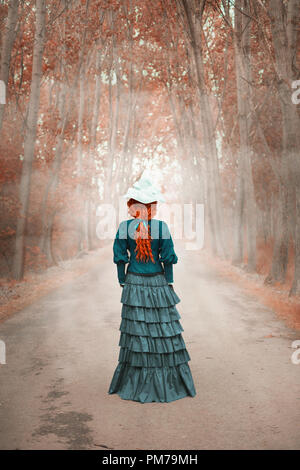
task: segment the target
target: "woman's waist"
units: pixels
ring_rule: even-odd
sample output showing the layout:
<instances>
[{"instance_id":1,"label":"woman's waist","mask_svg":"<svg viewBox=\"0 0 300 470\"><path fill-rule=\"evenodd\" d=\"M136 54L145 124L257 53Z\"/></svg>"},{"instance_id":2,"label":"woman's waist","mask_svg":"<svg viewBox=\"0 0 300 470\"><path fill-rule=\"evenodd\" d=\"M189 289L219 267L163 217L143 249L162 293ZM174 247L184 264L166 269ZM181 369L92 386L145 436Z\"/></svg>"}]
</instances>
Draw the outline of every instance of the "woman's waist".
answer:
<instances>
[{"instance_id":1,"label":"woman's waist","mask_svg":"<svg viewBox=\"0 0 300 470\"><path fill-rule=\"evenodd\" d=\"M126 273L132 275L130 274L141 276L150 276L163 275L165 274L163 270L162 271L154 272L147 272L149 273L143 272L136 272L127 270Z\"/></svg>"},{"instance_id":2,"label":"woman's waist","mask_svg":"<svg viewBox=\"0 0 300 470\"><path fill-rule=\"evenodd\" d=\"M126 274L127 273L141 275L150 276L162 274L164 274L164 270L161 263L160 262L154 263L153 264L150 260L149 263L143 263L135 261L131 261L127 266Z\"/></svg>"}]
</instances>

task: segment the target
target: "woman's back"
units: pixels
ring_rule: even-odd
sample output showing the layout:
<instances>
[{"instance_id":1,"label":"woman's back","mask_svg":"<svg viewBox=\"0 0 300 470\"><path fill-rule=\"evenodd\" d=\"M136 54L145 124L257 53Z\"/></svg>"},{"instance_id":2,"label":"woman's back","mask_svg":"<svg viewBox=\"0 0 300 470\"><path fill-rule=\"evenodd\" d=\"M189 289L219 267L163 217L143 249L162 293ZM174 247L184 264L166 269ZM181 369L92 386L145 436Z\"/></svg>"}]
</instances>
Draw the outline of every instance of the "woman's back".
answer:
<instances>
[{"instance_id":1,"label":"woman's back","mask_svg":"<svg viewBox=\"0 0 300 470\"><path fill-rule=\"evenodd\" d=\"M114 243L113 249L114 255L114 261L118 266L118 271L125 270L125 263L128 263L128 272L134 272L143 274L159 272L165 271L168 282L173 282L172 264L176 264L178 259L174 249L174 244L167 224L163 221L156 219L152 219L148 221L136 218L123 221L119 226ZM153 256L153 260L143 261L137 259L136 252L136 242L134 237L137 226L141 223L149 224L151 237L151 247ZM124 280L124 275L121 279Z\"/></svg>"}]
</instances>

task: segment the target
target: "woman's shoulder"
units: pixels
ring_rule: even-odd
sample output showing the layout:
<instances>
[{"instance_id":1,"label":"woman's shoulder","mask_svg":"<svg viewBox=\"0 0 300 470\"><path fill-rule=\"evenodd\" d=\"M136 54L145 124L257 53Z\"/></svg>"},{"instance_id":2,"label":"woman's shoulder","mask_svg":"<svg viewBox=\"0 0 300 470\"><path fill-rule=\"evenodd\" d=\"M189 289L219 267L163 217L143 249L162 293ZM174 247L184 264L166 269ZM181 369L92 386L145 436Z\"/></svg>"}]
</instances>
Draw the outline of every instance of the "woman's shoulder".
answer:
<instances>
[{"instance_id":1,"label":"woman's shoulder","mask_svg":"<svg viewBox=\"0 0 300 470\"><path fill-rule=\"evenodd\" d=\"M161 236L164 238L167 237L167 239L170 235L170 232L169 227L166 221L162 220L158 220L161 232Z\"/></svg>"},{"instance_id":2,"label":"woman's shoulder","mask_svg":"<svg viewBox=\"0 0 300 470\"><path fill-rule=\"evenodd\" d=\"M119 234L120 238L127 238L131 236L132 237L135 230L138 222L136 219L132 218L131 219L127 219L120 222L118 228L117 233Z\"/></svg>"},{"instance_id":3,"label":"woman's shoulder","mask_svg":"<svg viewBox=\"0 0 300 470\"><path fill-rule=\"evenodd\" d=\"M153 229L155 229L155 232L159 238L166 239L170 238L170 231L167 222L163 221L165 220L156 219L152 219L151 229L154 234Z\"/></svg>"},{"instance_id":4,"label":"woman's shoulder","mask_svg":"<svg viewBox=\"0 0 300 470\"><path fill-rule=\"evenodd\" d=\"M120 222L117 229L117 236L119 236L119 238L127 238L127 236L128 224L129 220L124 220Z\"/></svg>"}]
</instances>

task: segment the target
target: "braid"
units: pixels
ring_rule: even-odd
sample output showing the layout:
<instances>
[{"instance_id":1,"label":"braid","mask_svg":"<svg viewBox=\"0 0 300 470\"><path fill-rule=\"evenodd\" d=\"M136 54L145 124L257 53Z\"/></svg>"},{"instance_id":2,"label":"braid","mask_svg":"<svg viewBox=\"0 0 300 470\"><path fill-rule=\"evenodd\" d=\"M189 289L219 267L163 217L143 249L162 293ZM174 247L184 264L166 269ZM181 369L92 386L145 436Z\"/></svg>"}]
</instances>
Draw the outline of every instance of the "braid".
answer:
<instances>
[{"instance_id":1,"label":"braid","mask_svg":"<svg viewBox=\"0 0 300 470\"><path fill-rule=\"evenodd\" d=\"M130 215L136 218L144 219L139 224L136 230L134 237L136 241L136 246L135 250L136 254L136 259L139 261L148 262L149 258L154 264L155 263L152 251L151 244L152 237L151 239L150 227L147 223L147 230L143 222L145 220L147 221L151 219L154 214L151 213L156 211L156 202L154 203L143 204L133 199L130 199L127 204L128 204L129 210ZM153 206L155 203L154 209L153 211Z\"/></svg>"}]
</instances>

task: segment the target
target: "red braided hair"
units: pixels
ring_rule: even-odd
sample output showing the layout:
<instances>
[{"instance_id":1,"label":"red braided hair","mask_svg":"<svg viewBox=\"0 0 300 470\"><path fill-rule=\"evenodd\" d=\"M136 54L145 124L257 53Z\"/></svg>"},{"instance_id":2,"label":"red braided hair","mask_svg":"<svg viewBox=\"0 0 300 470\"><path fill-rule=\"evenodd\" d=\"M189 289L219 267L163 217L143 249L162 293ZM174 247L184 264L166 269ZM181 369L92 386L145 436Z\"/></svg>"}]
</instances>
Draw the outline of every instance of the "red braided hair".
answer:
<instances>
[{"instance_id":1,"label":"red braided hair","mask_svg":"<svg viewBox=\"0 0 300 470\"><path fill-rule=\"evenodd\" d=\"M136 245L135 252L137 253L136 258L139 262L140 261L148 262L150 258L152 262L155 263L151 247L151 242L150 227L147 223L148 229L146 229L143 222L144 220L147 221L154 217L156 212L157 202L153 202L146 204L144 204L136 200L131 198L127 203L130 215L135 218L139 218L143 220L142 222L140 222L136 230L134 237L136 241Z\"/></svg>"}]
</instances>

